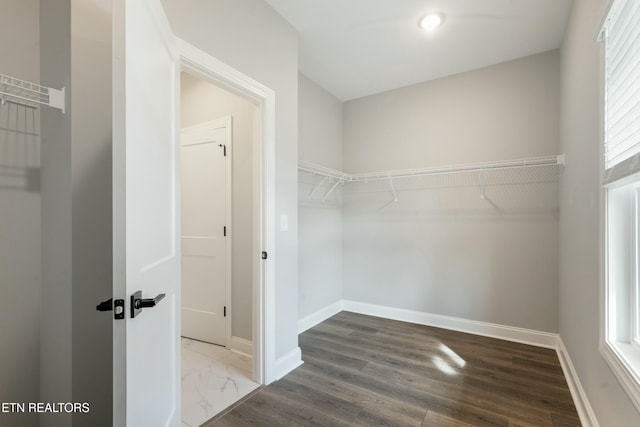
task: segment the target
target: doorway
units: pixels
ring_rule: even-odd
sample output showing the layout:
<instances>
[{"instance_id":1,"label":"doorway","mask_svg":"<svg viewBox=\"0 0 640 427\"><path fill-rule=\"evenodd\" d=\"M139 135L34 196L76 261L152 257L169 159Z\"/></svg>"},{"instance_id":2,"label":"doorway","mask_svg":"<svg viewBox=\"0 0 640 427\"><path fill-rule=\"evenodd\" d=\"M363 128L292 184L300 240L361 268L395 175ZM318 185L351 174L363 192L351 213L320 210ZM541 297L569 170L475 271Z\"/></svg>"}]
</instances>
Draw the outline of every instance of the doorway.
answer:
<instances>
[{"instance_id":1,"label":"doorway","mask_svg":"<svg viewBox=\"0 0 640 427\"><path fill-rule=\"evenodd\" d=\"M254 381L260 384L268 384L276 379L275 364L275 313L274 309L275 293L275 272L272 262L265 261L270 253L274 253L275 221L274 204L275 200L275 95L274 91L183 40L176 38L179 55L181 70L225 89L255 103L258 107L253 122L254 126L252 162L253 173L252 238L252 261L251 266L253 290L252 321L252 373Z\"/></svg>"},{"instance_id":2,"label":"doorway","mask_svg":"<svg viewBox=\"0 0 640 427\"><path fill-rule=\"evenodd\" d=\"M183 422L197 426L259 386L253 379L253 275L250 266L253 261L253 181L254 122L259 109L257 104L204 79L184 71L181 75L181 158L180 163L182 220L181 241L182 245L181 306L182 396Z\"/></svg>"}]
</instances>

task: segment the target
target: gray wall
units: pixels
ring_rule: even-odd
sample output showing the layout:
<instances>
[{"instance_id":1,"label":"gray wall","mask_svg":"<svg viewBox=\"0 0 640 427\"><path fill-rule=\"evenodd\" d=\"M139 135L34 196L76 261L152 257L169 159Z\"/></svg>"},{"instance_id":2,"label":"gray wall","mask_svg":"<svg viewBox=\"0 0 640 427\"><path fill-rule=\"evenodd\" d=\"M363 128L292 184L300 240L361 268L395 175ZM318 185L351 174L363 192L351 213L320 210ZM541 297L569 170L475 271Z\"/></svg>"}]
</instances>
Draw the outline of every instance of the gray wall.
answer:
<instances>
[{"instance_id":1,"label":"gray wall","mask_svg":"<svg viewBox=\"0 0 640 427\"><path fill-rule=\"evenodd\" d=\"M96 312L95 304L112 296L111 223L111 1L84 2L69 0L42 1L40 13L41 73L43 85L67 89L67 112L63 115L58 110L42 109L42 227L43 299L41 339L41 400L47 402L77 401L91 403L89 414L42 414L41 426L78 425L108 426L112 424L112 314Z\"/></svg>"},{"instance_id":2,"label":"gray wall","mask_svg":"<svg viewBox=\"0 0 640 427\"><path fill-rule=\"evenodd\" d=\"M112 31L111 0L95 0L91 2L72 0L71 31L72 52L71 59L71 112L73 215L72 263L73 267L73 372L72 395L74 401L86 401L92 405L89 414L75 414L73 418L74 425L110 426L112 415L112 312L100 313L95 310L97 303L112 297L112 150L112 85Z\"/></svg>"},{"instance_id":3,"label":"gray wall","mask_svg":"<svg viewBox=\"0 0 640 427\"><path fill-rule=\"evenodd\" d=\"M42 193L42 300L48 302L42 306L40 349L41 366L40 377L40 397L43 402L72 401L72 288L71 241L72 237L71 220L72 216L71 161L71 110L64 116L60 112L44 108L42 112ZM58 0L49 2L41 2L40 17L41 71L43 85L59 88L64 87L70 90L71 44L71 5L69 0ZM41 426L46 427L58 424L71 424L71 415L41 414Z\"/></svg>"},{"instance_id":4,"label":"gray wall","mask_svg":"<svg viewBox=\"0 0 640 427\"><path fill-rule=\"evenodd\" d=\"M231 231L232 243L232 304L231 308L232 324L232 336L252 340L252 269L247 267L252 264L253 255L252 242L253 230L252 223L253 143L253 118L258 107L250 101L210 83L186 73L181 73L181 127L187 127L230 115L233 119L232 168L232 227Z\"/></svg>"},{"instance_id":5,"label":"gray wall","mask_svg":"<svg viewBox=\"0 0 640 427\"><path fill-rule=\"evenodd\" d=\"M306 197L322 179L301 172L299 189L298 230L299 245L298 254L298 304L299 318L303 318L329 305L342 299L342 217L340 197L340 187L327 199L326 203L318 202L329 188L328 182L318 189L310 202ZM300 159L342 171L342 102L333 96L302 74L299 74L299 134L298 149Z\"/></svg>"},{"instance_id":6,"label":"gray wall","mask_svg":"<svg viewBox=\"0 0 640 427\"><path fill-rule=\"evenodd\" d=\"M560 334L566 346L579 377L601 426L621 426L640 425L640 415L634 407L599 353L600 312L602 308L600 301L599 235L600 221L599 205L600 189L599 182L600 160L600 91L602 78L601 71L600 46L593 40L608 0L583 0L573 2L572 12L561 51L562 76L561 147L567 158L561 189L560 244Z\"/></svg>"},{"instance_id":7,"label":"gray wall","mask_svg":"<svg viewBox=\"0 0 640 427\"><path fill-rule=\"evenodd\" d=\"M0 300L0 385L0 402L32 402L39 400L39 340L41 272L40 263L40 123L39 111L10 104L0 105L0 286L3 294ZM8 0L2 2L2 12L0 16L0 73L36 83L40 81L39 58L39 30L38 26L39 0ZM0 413L0 425L25 426L36 426L38 421L37 415Z\"/></svg>"},{"instance_id":8,"label":"gray wall","mask_svg":"<svg viewBox=\"0 0 640 427\"><path fill-rule=\"evenodd\" d=\"M505 175L488 175L488 182L502 185L487 186L487 196L499 209L480 199L480 177L476 174L446 178L396 180L399 202L388 204L392 198L388 182L380 181L344 186L344 299L552 332L558 331L558 184L541 182L552 175L533 176L541 183L513 185L513 181L524 182L530 177L513 173ZM344 106L344 169L349 172L367 172L459 164L558 154L560 76L557 50L348 102Z\"/></svg>"},{"instance_id":9,"label":"gray wall","mask_svg":"<svg viewBox=\"0 0 640 427\"><path fill-rule=\"evenodd\" d=\"M162 0L163 4L175 34L218 59L274 90L276 95L275 212L277 221L280 214L288 214L289 227L287 232L276 231L275 240L275 254L271 254L271 262L275 263L275 312L276 342L275 355L277 359L298 347L297 324L298 317L297 276L298 227L297 222L297 174L298 92L297 33L291 26L262 0Z\"/></svg>"}]
</instances>

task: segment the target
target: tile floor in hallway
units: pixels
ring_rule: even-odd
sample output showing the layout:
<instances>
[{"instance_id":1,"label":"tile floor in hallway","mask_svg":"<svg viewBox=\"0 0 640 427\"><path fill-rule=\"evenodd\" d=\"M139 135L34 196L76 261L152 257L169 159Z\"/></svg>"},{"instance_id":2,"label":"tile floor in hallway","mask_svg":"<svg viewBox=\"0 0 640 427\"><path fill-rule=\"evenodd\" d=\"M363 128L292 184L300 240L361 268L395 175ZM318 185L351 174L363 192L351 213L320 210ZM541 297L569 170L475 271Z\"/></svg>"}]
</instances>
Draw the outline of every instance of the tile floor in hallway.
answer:
<instances>
[{"instance_id":1,"label":"tile floor in hallway","mask_svg":"<svg viewBox=\"0 0 640 427\"><path fill-rule=\"evenodd\" d=\"M231 351L223 347L182 337L181 341L182 355L182 427L195 427L199 426L230 405L258 387L257 383L251 380L251 358Z\"/></svg>"}]
</instances>

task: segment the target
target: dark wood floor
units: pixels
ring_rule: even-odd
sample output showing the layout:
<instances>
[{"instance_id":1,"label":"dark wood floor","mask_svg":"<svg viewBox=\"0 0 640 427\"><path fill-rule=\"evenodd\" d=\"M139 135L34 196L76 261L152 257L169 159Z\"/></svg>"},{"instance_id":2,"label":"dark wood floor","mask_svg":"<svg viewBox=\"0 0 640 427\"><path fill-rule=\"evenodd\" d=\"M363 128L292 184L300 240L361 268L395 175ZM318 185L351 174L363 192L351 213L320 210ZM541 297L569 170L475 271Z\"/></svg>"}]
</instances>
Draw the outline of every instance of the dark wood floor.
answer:
<instances>
[{"instance_id":1,"label":"dark wood floor","mask_svg":"<svg viewBox=\"0 0 640 427\"><path fill-rule=\"evenodd\" d=\"M579 426L580 422L555 351L506 341L346 312L342 312L300 335L300 342L304 364L280 380L258 391L236 406L207 423L205 427L282 426L506 426Z\"/></svg>"}]
</instances>

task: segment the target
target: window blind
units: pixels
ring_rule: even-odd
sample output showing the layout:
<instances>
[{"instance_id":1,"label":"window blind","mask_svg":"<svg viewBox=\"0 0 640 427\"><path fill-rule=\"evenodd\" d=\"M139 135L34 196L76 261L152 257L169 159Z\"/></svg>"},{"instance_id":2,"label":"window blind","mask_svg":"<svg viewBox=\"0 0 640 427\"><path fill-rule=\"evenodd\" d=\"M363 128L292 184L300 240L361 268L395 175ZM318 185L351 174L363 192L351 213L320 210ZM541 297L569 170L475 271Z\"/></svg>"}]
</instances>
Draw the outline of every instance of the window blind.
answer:
<instances>
[{"instance_id":1,"label":"window blind","mask_svg":"<svg viewBox=\"0 0 640 427\"><path fill-rule=\"evenodd\" d=\"M640 171L638 160L640 156L640 0L615 0L605 21L602 34L605 44L605 66L606 72L605 95L605 139L604 144L605 168L610 178L625 176Z\"/></svg>"}]
</instances>

